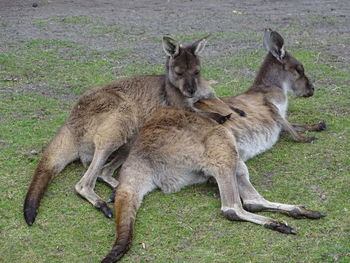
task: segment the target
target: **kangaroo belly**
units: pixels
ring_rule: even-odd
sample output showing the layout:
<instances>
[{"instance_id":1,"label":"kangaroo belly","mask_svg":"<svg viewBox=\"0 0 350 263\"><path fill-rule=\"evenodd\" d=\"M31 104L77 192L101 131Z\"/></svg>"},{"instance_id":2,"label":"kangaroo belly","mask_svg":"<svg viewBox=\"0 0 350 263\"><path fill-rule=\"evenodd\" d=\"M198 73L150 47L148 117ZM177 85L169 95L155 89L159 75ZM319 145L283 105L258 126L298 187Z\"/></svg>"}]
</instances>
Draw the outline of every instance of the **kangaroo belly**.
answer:
<instances>
[{"instance_id":1,"label":"kangaroo belly","mask_svg":"<svg viewBox=\"0 0 350 263\"><path fill-rule=\"evenodd\" d=\"M180 190L184 187L189 186L195 184L205 183L208 179L208 177L205 177L202 173L198 172L191 171L187 168L182 169L178 167L176 169L175 167L172 169L168 169L164 170L159 173L156 173L154 180L155 184L165 193L172 193L176 192Z\"/></svg>"},{"instance_id":2,"label":"kangaroo belly","mask_svg":"<svg viewBox=\"0 0 350 263\"><path fill-rule=\"evenodd\" d=\"M269 128L265 128L261 127L261 129L257 131L254 131L240 135L237 141L237 145L240 157L245 161L253 157L270 149L278 140L281 129L278 125L273 126L275 127Z\"/></svg>"}]
</instances>

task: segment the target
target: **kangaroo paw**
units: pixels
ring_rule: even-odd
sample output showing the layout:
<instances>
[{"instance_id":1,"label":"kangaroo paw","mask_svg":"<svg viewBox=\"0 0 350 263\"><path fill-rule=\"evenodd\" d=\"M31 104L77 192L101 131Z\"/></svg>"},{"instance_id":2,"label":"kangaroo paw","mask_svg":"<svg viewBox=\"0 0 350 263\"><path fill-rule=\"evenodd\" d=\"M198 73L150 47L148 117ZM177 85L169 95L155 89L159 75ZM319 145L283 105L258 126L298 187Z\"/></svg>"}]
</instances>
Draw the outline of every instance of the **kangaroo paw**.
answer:
<instances>
[{"instance_id":1,"label":"kangaroo paw","mask_svg":"<svg viewBox=\"0 0 350 263\"><path fill-rule=\"evenodd\" d=\"M96 205L95 206L97 209L101 210L104 215L108 218L112 218L112 212L111 210L106 203L107 202L102 201L98 201Z\"/></svg>"},{"instance_id":2,"label":"kangaroo paw","mask_svg":"<svg viewBox=\"0 0 350 263\"><path fill-rule=\"evenodd\" d=\"M226 115L222 115L217 113L211 113L211 118L215 120L217 123L221 124L225 123L229 118L230 120L231 114Z\"/></svg>"},{"instance_id":3,"label":"kangaroo paw","mask_svg":"<svg viewBox=\"0 0 350 263\"><path fill-rule=\"evenodd\" d=\"M222 124L226 122L226 121L230 119L231 115L232 114L228 114L228 115L223 116L219 119L221 120L217 122L221 123L219 124Z\"/></svg>"},{"instance_id":4,"label":"kangaroo paw","mask_svg":"<svg viewBox=\"0 0 350 263\"><path fill-rule=\"evenodd\" d=\"M238 114L239 116L244 117L246 116L246 113L242 110L238 108L231 106L229 106L231 109L232 110Z\"/></svg>"}]
</instances>

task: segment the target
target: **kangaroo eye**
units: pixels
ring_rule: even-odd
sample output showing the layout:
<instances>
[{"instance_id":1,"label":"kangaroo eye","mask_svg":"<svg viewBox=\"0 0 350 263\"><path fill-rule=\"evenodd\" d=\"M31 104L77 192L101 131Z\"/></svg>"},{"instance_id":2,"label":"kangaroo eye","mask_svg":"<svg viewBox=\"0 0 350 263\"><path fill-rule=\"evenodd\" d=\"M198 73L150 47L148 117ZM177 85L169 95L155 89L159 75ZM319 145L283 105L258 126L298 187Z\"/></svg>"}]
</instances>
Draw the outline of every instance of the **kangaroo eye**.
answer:
<instances>
[{"instance_id":1,"label":"kangaroo eye","mask_svg":"<svg viewBox=\"0 0 350 263\"><path fill-rule=\"evenodd\" d=\"M200 71L198 71L200 70L196 71L195 70L194 75L199 75Z\"/></svg>"},{"instance_id":2,"label":"kangaroo eye","mask_svg":"<svg viewBox=\"0 0 350 263\"><path fill-rule=\"evenodd\" d=\"M176 72L174 73L178 76L182 76L184 74L181 72Z\"/></svg>"}]
</instances>

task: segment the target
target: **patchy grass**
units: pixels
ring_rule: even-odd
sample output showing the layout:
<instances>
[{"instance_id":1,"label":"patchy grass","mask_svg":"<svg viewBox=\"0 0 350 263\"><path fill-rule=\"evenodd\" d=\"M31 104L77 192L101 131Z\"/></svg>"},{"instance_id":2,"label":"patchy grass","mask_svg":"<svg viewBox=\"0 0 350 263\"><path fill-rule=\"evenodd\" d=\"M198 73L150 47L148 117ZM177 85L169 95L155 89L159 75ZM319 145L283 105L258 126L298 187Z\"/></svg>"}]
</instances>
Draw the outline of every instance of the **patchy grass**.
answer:
<instances>
[{"instance_id":1,"label":"patchy grass","mask_svg":"<svg viewBox=\"0 0 350 263\"><path fill-rule=\"evenodd\" d=\"M212 32L208 33L186 34L181 34L171 35L171 37L177 40L182 43L189 43L192 41L197 40L201 38L203 38L209 35L211 41L217 39L228 41L240 40L240 41L244 40L245 41L258 41L261 39L261 35L258 33L248 29L244 30L242 28L242 32L237 33L231 32ZM152 37L151 39L157 42L159 42L163 39L160 37Z\"/></svg>"},{"instance_id":2,"label":"patchy grass","mask_svg":"<svg viewBox=\"0 0 350 263\"><path fill-rule=\"evenodd\" d=\"M85 47L77 45L70 41L48 40L31 40L21 44L20 49L12 53L0 54L0 63L1 67L0 74L0 83L7 87L20 86L18 85L27 86L32 83L45 83L45 88L49 88L48 93L66 93L78 95L90 88L104 84L111 81L124 74L122 68L127 65L118 65L118 61L126 57L130 57L131 49L121 49L103 52L89 49ZM59 79L63 81L56 81Z\"/></svg>"},{"instance_id":3,"label":"patchy grass","mask_svg":"<svg viewBox=\"0 0 350 263\"><path fill-rule=\"evenodd\" d=\"M41 19L39 19L33 22L33 24L38 26L42 28L48 28L46 27L50 24L56 23L67 24L96 24L99 20L96 18L94 19L90 17L84 16L58 16L56 17L52 17Z\"/></svg>"},{"instance_id":4,"label":"patchy grass","mask_svg":"<svg viewBox=\"0 0 350 263\"><path fill-rule=\"evenodd\" d=\"M294 143L286 133L273 149L248 162L251 177L258 190L269 200L298 204L329 213L323 220L296 220L280 214L262 213L274 218L286 221L298 230L298 236L287 236L250 223L230 222L220 215L220 203L216 186L211 184L189 187L175 194L167 195L157 191L147 196L137 216L134 241L130 251L121 262L327 262L348 262L350 254L349 231L349 147L350 130L348 72L344 70L350 65L332 62L331 57L323 52L296 47L290 51L305 65L306 71L316 84L316 95L307 99L291 99L289 117L292 122L310 123L325 119L329 128L321 133L311 133L320 139L310 144ZM123 61L131 56L131 50L97 51L70 41L50 40L31 40L12 44L14 50L0 55L0 158L1 168L0 203L0 262L98 262L109 250L114 240L114 222L109 220L74 193L74 185L85 170L80 163L74 163L52 182L44 198L35 224L31 228L25 224L22 213L22 205L27 186L41 155L41 149L49 141L66 118L72 105L72 100L65 100L67 94L79 95L90 88L110 82L118 77L139 74L162 74L163 66L134 62L121 66ZM247 89L264 55L262 50L244 50L231 57L221 56L203 62L203 75L208 79L217 79L216 91L221 97L237 94ZM108 187L98 184L97 192L105 198L112 192ZM70 23L89 23L89 19L67 18ZM201 35L184 36L182 40L195 40ZM247 40L244 35L234 35L243 41ZM109 33L110 28L102 32ZM36 86L36 90L27 88Z\"/></svg>"},{"instance_id":5,"label":"patchy grass","mask_svg":"<svg viewBox=\"0 0 350 263\"><path fill-rule=\"evenodd\" d=\"M49 31L53 31L57 30L70 32L81 35L87 38L96 38L103 37L111 35L115 41L134 41L142 38L145 31L142 27L131 25L124 27L120 25L113 23L102 21L99 17L76 16L57 16L41 19L37 19L32 24L40 30Z\"/></svg>"},{"instance_id":6,"label":"patchy grass","mask_svg":"<svg viewBox=\"0 0 350 263\"><path fill-rule=\"evenodd\" d=\"M339 21L336 17L332 16L323 16L312 14L314 15L309 16L309 20L311 25L313 26L317 26L319 24L324 23L328 23L333 25L337 23L339 23Z\"/></svg>"}]
</instances>

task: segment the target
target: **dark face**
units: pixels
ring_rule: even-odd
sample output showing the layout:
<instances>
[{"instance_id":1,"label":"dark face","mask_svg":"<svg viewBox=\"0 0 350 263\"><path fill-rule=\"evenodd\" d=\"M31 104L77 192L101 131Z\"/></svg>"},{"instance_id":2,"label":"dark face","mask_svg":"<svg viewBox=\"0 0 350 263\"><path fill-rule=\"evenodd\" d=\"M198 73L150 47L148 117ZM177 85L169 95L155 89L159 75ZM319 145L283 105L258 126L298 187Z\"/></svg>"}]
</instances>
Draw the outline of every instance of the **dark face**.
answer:
<instances>
[{"instance_id":1,"label":"dark face","mask_svg":"<svg viewBox=\"0 0 350 263\"><path fill-rule=\"evenodd\" d=\"M180 90L182 94L186 97L192 98L192 97L196 96L197 90L200 89L200 61L198 57L194 55L190 48L180 48L180 53L174 58L170 58L168 63L169 68L168 77L171 83Z\"/></svg>"},{"instance_id":2,"label":"dark face","mask_svg":"<svg viewBox=\"0 0 350 263\"><path fill-rule=\"evenodd\" d=\"M284 64L284 69L286 70L287 74L287 78L289 82L291 85L290 89L296 96L301 97L309 97L313 95L314 93L314 88L312 83L309 79L305 74L303 65L297 60L293 57L289 55L287 55L283 62Z\"/></svg>"}]
</instances>

